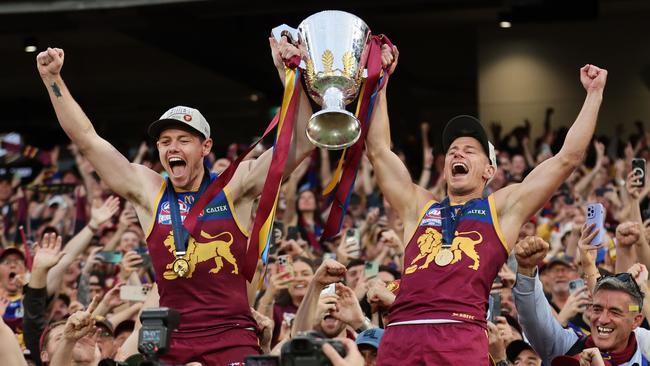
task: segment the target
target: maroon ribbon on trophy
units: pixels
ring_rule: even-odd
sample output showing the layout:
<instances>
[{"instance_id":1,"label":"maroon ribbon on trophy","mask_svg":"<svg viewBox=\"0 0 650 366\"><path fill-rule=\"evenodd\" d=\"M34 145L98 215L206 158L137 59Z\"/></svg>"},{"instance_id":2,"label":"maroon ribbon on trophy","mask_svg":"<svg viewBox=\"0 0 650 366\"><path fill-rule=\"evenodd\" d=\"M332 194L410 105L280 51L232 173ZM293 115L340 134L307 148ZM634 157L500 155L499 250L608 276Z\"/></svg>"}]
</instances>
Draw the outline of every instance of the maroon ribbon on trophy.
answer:
<instances>
[{"instance_id":1,"label":"maroon ribbon on trophy","mask_svg":"<svg viewBox=\"0 0 650 366\"><path fill-rule=\"evenodd\" d=\"M258 259L262 258L266 264L266 255L270 240L282 180L291 146L291 141L296 115L296 111L301 89L300 73L294 58L287 63L285 78L285 90L278 125L278 131L271 164L267 176L260 198L259 204L248 245L243 273L249 282L253 279L257 266ZM298 63L300 59L298 55Z\"/></svg>"},{"instance_id":2,"label":"maroon ribbon on trophy","mask_svg":"<svg viewBox=\"0 0 650 366\"><path fill-rule=\"evenodd\" d=\"M365 140L369 130L376 95L385 85L389 76L387 72L382 75L381 47L385 44L393 49L393 45L385 35L372 36L367 63L367 77L360 95L357 117L362 125L360 139L343 153L342 160L342 171L339 182L329 195L332 205L329 216L322 235L321 240L333 237L340 231L344 215L347 209L354 184L365 146Z\"/></svg>"}]
</instances>

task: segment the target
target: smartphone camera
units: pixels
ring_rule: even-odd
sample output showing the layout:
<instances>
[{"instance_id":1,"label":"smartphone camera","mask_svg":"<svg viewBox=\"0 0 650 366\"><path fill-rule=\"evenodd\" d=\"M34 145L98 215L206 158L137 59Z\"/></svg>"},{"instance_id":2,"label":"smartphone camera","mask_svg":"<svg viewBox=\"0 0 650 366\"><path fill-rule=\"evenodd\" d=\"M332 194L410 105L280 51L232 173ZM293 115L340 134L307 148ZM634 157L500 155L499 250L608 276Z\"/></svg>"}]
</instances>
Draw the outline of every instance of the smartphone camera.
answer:
<instances>
[{"instance_id":1,"label":"smartphone camera","mask_svg":"<svg viewBox=\"0 0 650 366\"><path fill-rule=\"evenodd\" d=\"M637 179L634 184L634 186L641 187L645 187L645 175L646 163L645 159L637 158L632 160L632 171L633 175L637 177Z\"/></svg>"},{"instance_id":2,"label":"smartphone camera","mask_svg":"<svg viewBox=\"0 0 650 366\"><path fill-rule=\"evenodd\" d=\"M590 218L594 218L595 216L595 211L594 207L588 207L587 210L587 217Z\"/></svg>"}]
</instances>

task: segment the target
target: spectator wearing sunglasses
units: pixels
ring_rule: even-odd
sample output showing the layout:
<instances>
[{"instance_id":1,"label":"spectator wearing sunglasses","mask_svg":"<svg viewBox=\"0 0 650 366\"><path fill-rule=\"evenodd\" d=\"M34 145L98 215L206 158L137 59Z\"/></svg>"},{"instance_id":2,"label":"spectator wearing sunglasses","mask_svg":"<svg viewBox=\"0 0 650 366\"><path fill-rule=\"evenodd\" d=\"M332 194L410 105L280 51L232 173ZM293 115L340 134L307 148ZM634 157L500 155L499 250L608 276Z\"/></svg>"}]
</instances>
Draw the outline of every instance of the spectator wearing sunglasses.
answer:
<instances>
[{"instance_id":1,"label":"spectator wearing sunglasses","mask_svg":"<svg viewBox=\"0 0 650 366\"><path fill-rule=\"evenodd\" d=\"M593 293L593 298L588 308L588 317L591 324L591 336L579 338L572 330L563 328L553 315L537 275L537 264L544 258L550 246L539 237L528 237L518 243L515 251L518 264L517 280L513 292L520 322L528 339L535 350L541 357L545 365L558 365L571 364L562 361L568 359L580 359L582 353L597 348L603 359L607 359L611 364L620 366L647 365L650 348L650 331L639 327L643 319L642 311L644 296L632 275L625 273L601 277L596 284Z\"/></svg>"}]
</instances>

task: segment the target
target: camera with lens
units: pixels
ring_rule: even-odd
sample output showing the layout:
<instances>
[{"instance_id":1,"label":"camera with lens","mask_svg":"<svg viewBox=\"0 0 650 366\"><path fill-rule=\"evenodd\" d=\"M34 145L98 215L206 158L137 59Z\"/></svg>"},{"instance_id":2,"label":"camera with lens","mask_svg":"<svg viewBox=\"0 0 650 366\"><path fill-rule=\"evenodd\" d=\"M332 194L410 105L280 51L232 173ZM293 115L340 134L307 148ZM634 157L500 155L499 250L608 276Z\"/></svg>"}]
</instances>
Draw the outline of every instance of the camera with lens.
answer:
<instances>
[{"instance_id":1,"label":"camera with lens","mask_svg":"<svg viewBox=\"0 0 650 366\"><path fill-rule=\"evenodd\" d=\"M338 353L342 357L346 357L346 350L344 345L339 341L327 338L317 332L310 332L306 334L299 336L293 338L282 346L280 358L273 356L255 356L247 357L245 361L245 366L330 366L331 362L323 352L322 349L323 344L327 343L331 345Z\"/></svg>"}]
</instances>

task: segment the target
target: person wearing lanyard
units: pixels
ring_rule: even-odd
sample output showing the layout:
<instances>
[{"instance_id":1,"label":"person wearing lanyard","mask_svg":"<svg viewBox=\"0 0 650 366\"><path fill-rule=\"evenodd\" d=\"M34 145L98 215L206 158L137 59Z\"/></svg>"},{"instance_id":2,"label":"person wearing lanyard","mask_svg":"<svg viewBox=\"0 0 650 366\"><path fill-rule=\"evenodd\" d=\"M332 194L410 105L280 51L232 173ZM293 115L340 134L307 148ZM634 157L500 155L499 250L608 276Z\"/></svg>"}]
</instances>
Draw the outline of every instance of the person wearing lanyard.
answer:
<instances>
[{"instance_id":1,"label":"person wearing lanyard","mask_svg":"<svg viewBox=\"0 0 650 366\"><path fill-rule=\"evenodd\" d=\"M542 207L563 182L581 162L593 136L608 71L587 64L580 69L580 80L587 93L582 110L568 132L562 150L529 173L522 183L508 186L488 196L484 195L485 187L497 170L495 153L479 120L470 116L458 116L450 120L443 131L443 150L446 154L443 174L447 187L447 197L441 202L435 202L430 191L413 183L407 169L398 156L391 151L390 131L385 90L380 91L367 141L368 156L373 166L378 184L385 197L404 222L404 271L397 296L390 309L389 324L383 337L377 361L379 365L411 364L426 365L489 365L486 315L489 292L493 281L515 243L521 226ZM395 48L390 62L396 66L398 53Z\"/></svg>"},{"instance_id":2,"label":"person wearing lanyard","mask_svg":"<svg viewBox=\"0 0 650 366\"><path fill-rule=\"evenodd\" d=\"M200 234L189 235L182 225L192 206L216 177L210 174L203 162L212 149L210 125L197 109L181 106L171 108L149 127L149 134L156 139L160 160L168 175L166 181L160 174L141 165L131 163L95 131L91 122L72 97L60 74L64 59L63 49L49 48L37 56L37 68L46 87L62 128L96 170L104 182L115 192L133 203L141 225L147 231L147 240L160 297L160 305L176 309L181 315L180 327L172 335L171 351L160 360L167 364L182 364L197 361L207 365L242 364L246 355L260 353L259 344L255 331L256 323L250 311L247 289L249 284L243 274L248 244L248 228L254 201L262 191L273 156L272 148L256 159L242 162L228 183L200 212L197 219ZM305 135L306 124L312 113L307 97L301 93L296 109L296 123L284 175L288 175L314 148ZM283 82L285 74L283 61L299 54L298 50L284 40L280 43L270 40L273 59Z\"/></svg>"}]
</instances>

